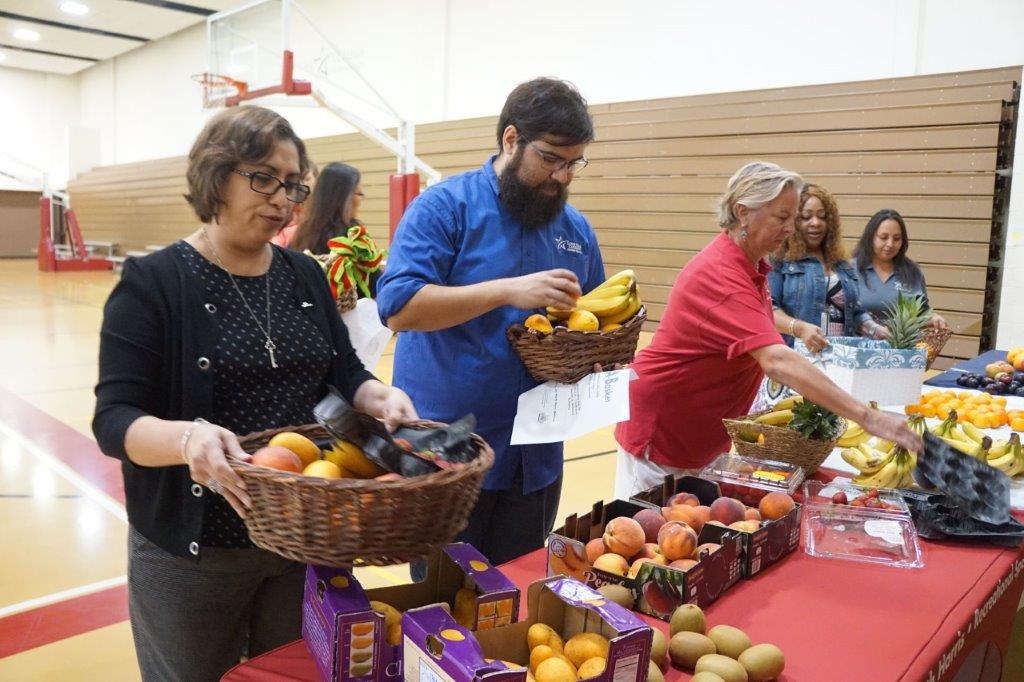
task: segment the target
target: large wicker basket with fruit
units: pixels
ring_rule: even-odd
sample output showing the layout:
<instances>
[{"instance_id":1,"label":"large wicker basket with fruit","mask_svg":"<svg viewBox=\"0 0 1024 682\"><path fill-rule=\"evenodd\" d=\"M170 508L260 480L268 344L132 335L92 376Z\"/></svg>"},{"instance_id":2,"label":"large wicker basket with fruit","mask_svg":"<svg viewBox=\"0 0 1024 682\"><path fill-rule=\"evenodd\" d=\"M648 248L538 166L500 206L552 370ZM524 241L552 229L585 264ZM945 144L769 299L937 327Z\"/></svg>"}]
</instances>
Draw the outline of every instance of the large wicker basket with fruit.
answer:
<instances>
[{"instance_id":1,"label":"large wicker basket with fruit","mask_svg":"<svg viewBox=\"0 0 1024 682\"><path fill-rule=\"evenodd\" d=\"M834 448L838 439L845 433L847 425L844 419L802 399L799 395L784 400L769 409L732 419L722 419L723 423L739 454L784 462L800 466L808 476L816 472Z\"/></svg>"},{"instance_id":2,"label":"large wicker basket with fruit","mask_svg":"<svg viewBox=\"0 0 1024 682\"><path fill-rule=\"evenodd\" d=\"M541 314L531 315L524 323L510 326L505 334L532 377L539 381L576 382L594 371L595 363L606 366L631 362L635 354L640 332L647 315L637 289L635 276L632 270L624 270L610 278L594 290L579 298L574 309L566 311L548 308L546 316Z\"/></svg>"},{"instance_id":3,"label":"large wicker basket with fruit","mask_svg":"<svg viewBox=\"0 0 1024 682\"><path fill-rule=\"evenodd\" d=\"M453 540L466 525L486 474L494 463L494 453L484 440L473 434L470 445L478 450L474 459L458 466L408 478L393 474L367 478L325 478L233 461L232 466L245 482L253 506L244 519L251 539L258 546L299 562L330 566L345 566L353 564L391 565L421 558ZM254 433L239 439L243 449L251 453L267 445L274 436L287 431L316 441L333 440L322 426L312 425ZM420 421L405 425L417 429L445 426L434 422ZM377 466L365 459L362 466Z\"/></svg>"}]
</instances>

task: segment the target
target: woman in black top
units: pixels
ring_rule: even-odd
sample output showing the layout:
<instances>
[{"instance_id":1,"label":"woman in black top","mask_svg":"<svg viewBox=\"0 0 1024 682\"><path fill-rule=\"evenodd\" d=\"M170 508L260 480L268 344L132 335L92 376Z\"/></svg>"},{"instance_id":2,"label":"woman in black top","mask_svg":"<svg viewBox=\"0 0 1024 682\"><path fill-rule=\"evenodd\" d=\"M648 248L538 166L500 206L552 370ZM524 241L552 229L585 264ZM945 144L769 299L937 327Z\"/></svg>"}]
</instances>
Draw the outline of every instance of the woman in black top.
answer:
<instances>
[{"instance_id":1,"label":"woman in black top","mask_svg":"<svg viewBox=\"0 0 1024 682\"><path fill-rule=\"evenodd\" d=\"M129 606L137 654L144 679L216 680L246 652L253 656L299 637L304 566L252 546L242 521L249 504L243 481L229 467L228 458L248 460L235 434L312 422L312 408L332 384L358 409L384 418L390 427L417 417L407 395L376 380L359 362L336 310L320 267L312 258L268 244L309 191L300 181L308 164L304 147L286 120L268 109L245 107L226 110L211 119L189 153L187 198L203 225L189 237L153 254L126 262L122 277L106 304L100 344L100 374L93 430L104 453L122 460L129 522Z\"/></svg>"}]
</instances>

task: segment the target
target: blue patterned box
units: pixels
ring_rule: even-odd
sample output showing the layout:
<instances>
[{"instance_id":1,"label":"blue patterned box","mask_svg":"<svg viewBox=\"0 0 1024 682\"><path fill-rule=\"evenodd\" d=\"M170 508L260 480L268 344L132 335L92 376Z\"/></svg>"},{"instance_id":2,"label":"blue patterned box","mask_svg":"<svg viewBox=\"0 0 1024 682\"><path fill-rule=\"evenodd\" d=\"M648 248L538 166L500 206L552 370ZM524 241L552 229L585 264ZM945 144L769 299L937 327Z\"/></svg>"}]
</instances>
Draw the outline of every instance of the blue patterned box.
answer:
<instances>
[{"instance_id":1,"label":"blue patterned box","mask_svg":"<svg viewBox=\"0 0 1024 682\"><path fill-rule=\"evenodd\" d=\"M875 401L880 405L902 405L916 402L920 399L921 387L927 362L927 352L924 348L906 349L893 349L888 342L856 337L829 337L830 345L819 353L811 353L800 340L796 340L795 349L823 371L839 386L861 402Z\"/></svg>"}]
</instances>

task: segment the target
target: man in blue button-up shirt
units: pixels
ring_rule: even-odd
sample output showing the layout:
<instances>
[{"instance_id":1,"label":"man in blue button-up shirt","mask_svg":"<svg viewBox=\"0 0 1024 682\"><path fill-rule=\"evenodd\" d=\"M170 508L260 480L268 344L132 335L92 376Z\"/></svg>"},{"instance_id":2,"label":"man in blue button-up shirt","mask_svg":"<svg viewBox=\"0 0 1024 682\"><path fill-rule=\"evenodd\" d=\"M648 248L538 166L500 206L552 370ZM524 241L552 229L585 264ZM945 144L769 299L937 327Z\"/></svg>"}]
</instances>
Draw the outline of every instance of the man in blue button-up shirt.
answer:
<instances>
[{"instance_id":1,"label":"man in blue button-up shirt","mask_svg":"<svg viewBox=\"0 0 1024 682\"><path fill-rule=\"evenodd\" d=\"M500 152L477 169L451 178L428 189L412 203L399 224L377 295L382 320L400 334L397 342L393 383L408 392L422 417L448 422L474 412L480 433L495 451L497 461L485 480L483 492L462 539L474 545L496 564L541 547L555 520L561 484L563 457L562 442L527 446L509 444L519 394L537 386L504 336L507 328L548 305L568 310L582 291L590 291L604 280L603 262L593 230L584 216L566 203L568 184L587 163L583 152L593 137L593 126L583 98L569 83L541 78L520 85L508 96L496 129Z\"/></svg>"}]
</instances>

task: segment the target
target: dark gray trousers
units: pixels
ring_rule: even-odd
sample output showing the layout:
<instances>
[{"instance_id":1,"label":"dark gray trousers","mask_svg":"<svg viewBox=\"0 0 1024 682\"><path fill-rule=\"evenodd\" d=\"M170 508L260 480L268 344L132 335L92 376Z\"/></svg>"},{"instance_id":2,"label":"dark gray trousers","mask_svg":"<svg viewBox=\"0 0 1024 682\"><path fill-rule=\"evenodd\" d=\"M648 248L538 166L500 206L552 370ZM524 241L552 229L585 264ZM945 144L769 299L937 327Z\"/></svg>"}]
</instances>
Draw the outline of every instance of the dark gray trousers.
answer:
<instances>
[{"instance_id":1,"label":"dark gray trousers","mask_svg":"<svg viewBox=\"0 0 1024 682\"><path fill-rule=\"evenodd\" d=\"M144 681L177 682L214 682L238 662L244 651L255 656L299 638L301 634L301 605L305 566L261 549L230 549L202 548L199 561L176 557L151 542L131 527L128 538L128 576L130 620L141 674Z\"/></svg>"}]
</instances>

